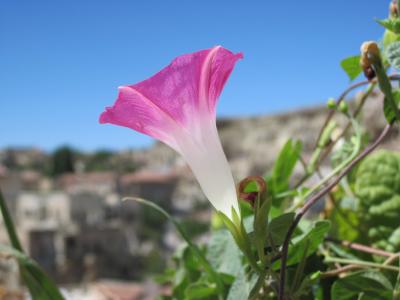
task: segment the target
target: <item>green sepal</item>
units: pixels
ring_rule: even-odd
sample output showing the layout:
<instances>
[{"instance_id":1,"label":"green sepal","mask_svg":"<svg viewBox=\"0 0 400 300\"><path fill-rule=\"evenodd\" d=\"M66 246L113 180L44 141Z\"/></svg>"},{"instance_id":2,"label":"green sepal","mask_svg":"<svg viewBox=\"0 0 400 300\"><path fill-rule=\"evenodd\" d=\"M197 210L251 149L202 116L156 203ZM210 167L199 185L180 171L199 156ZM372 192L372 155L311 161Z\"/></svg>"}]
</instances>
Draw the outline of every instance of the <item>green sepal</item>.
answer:
<instances>
[{"instance_id":1,"label":"green sepal","mask_svg":"<svg viewBox=\"0 0 400 300\"><path fill-rule=\"evenodd\" d=\"M378 23L387 29L397 34L399 34L400 32L400 19L394 19L388 18L390 19L381 19L383 20L376 19L377 24Z\"/></svg>"},{"instance_id":2,"label":"green sepal","mask_svg":"<svg viewBox=\"0 0 400 300\"><path fill-rule=\"evenodd\" d=\"M389 124L391 124L396 121L396 112L394 111L393 102L392 104L388 97L385 96L384 101L384 114L386 119ZM400 110L400 90L396 90L392 92L392 101L394 101L398 111Z\"/></svg>"}]
</instances>

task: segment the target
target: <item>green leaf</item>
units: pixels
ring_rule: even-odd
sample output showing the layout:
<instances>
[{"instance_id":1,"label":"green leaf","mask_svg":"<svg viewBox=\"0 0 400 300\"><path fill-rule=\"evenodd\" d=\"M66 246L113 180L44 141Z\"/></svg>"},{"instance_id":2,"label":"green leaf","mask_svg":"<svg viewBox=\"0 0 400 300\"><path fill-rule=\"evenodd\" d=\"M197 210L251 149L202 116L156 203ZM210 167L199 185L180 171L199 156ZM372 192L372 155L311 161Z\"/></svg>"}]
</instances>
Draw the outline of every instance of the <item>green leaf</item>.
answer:
<instances>
[{"instance_id":1,"label":"green leaf","mask_svg":"<svg viewBox=\"0 0 400 300\"><path fill-rule=\"evenodd\" d=\"M371 155L364 160L359 167L356 174L355 193L359 201L358 214L362 220L360 230L371 239L375 246L383 247L388 251L394 251L396 252L400 250L400 239L398 236L400 225L400 154L386 150L382 150Z\"/></svg>"},{"instance_id":2,"label":"green leaf","mask_svg":"<svg viewBox=\"0 0 400 300\"><path fill-rule=\"evenodd\" d=\"M395 42L400 41L400 35L397 34L389 30L385 30L383 38L383 43L384 49L388 49L386 48L391 44Z\"/></svg>"},{"instance_id":3,"label":"green leaf","mask_svg":"<svg viewBox=\"0 0 400 300\"><path fill-rule=\"evenodd\" d=\"M301 283L303 282L304 270L306 265L308 248L310 243L310 241L308 238L306 241L306 244L303 251L303 255L296 269L296 272L292 281L292 284L290 289L292 293L299 291L300 286L301 288Z\"/></svg>"},{"instance_id":4,"label":"green leaf","mask_svg":"<svg viewBox=\"0 0 400 300\"><path fill-rule=\"evenodd\" d=\"M209 281L207 280L212 279L208 274L203 271L202 267L197 258L190 247L186 244L181 244L175 252L172 258L175 263L173 270L172 268L168 269L165 273L166 277L166 283L172 283L172 295L174 298L181 299L185 298L185 293L187 289L191 284L199 282L203 280L202 282Z\"/></svg>"},{"instance_id":5,"label":"green leaf","mask_svg":"<svg viewBox=\"0 0 400 300\"><path fill-rule=\"evenodd\" d=\"M387 121L387 122L391 124L392 123L396 120L396 114L393 109L392 106L392 105L387 97L385 97L384 102L384 114ZM393 90L393 98L399 110L400 107L400 92L399 90L395 90L394 92Z\"/></svg>"},{"instance_id":6,"label":"green leaf","mask_svg":"<svg viewBox=\"0 0 400 300\"><path fill-rule=\"evenodd\" d=\"M217 289L215 285L215 284L206 283L202 282L198 282L196 283L190 284L185 291L185 299L190 300L197 300L206 298L215 295L217 295Z\"/></svg>"},{"instance_id":7,"label":"green leaf","mask_svg":"<svg viewBox=\"0 0 400 300\"><path fill-rule=\"evenodd\" d=\"M400 19L396 19L398 18L394 19L390 19L376 20L378 23L387 29L397 34L399 34L400 32Z\"/></svg>"},{"instance_id":8,"label":"green leaf","mask_svg":"<svg viewBox=\"0 0 400 300\"><path fill-rule=\"evenodd\" d=\"M175 276L175 269L170 268L166 268L161 274L157 274L153 277L154 281L160 284L160 285L164 285L168 283L172 282Z\"/></svg>"},{"instance_id":9,"label":"green leaf","mask_svg":"<svg viewBox=\"0 0 400 300\"><path fill-rule=\"evenodd\" d=\"M254 221L254 243L256 247L258 253L258 257L261 262L265 265L266 261L265 250L265 246L267 234L269 212L271 207L271 203L270 198L261 199L259 195L256 201Z\"/></svg>"},{"instance_id":10,"label":"green leaf","mask_svg":"<svg viewBox=\"0 0 400 300\"><path fill-rule=\"evenodd\" d=\"M310 297L311 296L310 291L311 290L313 297L314 300L323 300L323 295L321 295L322 290L317 290L322 288L321 284L317 284L320 279L320 275L321 275L320 271L317 271L306 275L305 276L300 285L297 289L292 292L292 295L293 299L308 299L310 298L305 298L306 296Z\"/></svg>"},{"instance_id":11,"label":"green leaf","mask_svg":"<svg viewBox=\"0 0 400 300\"><path fill-rule=\"evenodd\" d=\"M241 261L241 253L232 237L229 232L229 231L225 229L221 229L213 232L207 249L207 257L210 262L212 266L217 272L229 275L233 278L237 276L242 268Z\"/></svg>"},{"instance_id":12,"label":"green leaf","mask_svg":"<svg viewBox=\"0 0 400 300\"><path fill-rule=\"evenodd\" d=\"M196 255L188 245L189 244L181 244L176 251L173 256L174 261L179 265L183 265L186 270L192 271L196 271L200 268Z\"/></svg>"},{"instance_id":13,"label":"green leaf","mask_svg":"<svg viewBox=\"0 0 400 300\"><path fill-rule=\"evenodd\" d=\"M47 276L37 263L24 254L21 244L16 233L15 227L4 198L0 190L0 208L6 230L12 246L13 248L2 246L1 247L0 251L16 258L21 269L21 275L24 282L29 290L33 300L44 300L49 299L59 300L64 299L54 282Z\"/></svg>"},{"instance_id":14,"label":"green leaf","mask_svg":"<svg viewBox=\"0 0 400 300\"><path fill-rule=\"evenodd\" d=\"M394 288L393 294L393 298L395 299L399 299L400 295L400 271L397 276L397 277ZM399 268L400 266L400 259L399 261Z\"/></svg>"},{"instance_id":15,"label":"green leaf","mask_svg":"<svg viewBox=\"0 0 400 300\"><path fill-rule=\"evenodd\" d=\"M240 231L236 226L227 216L220 212L218 212L218 216L220 217L224 224L231 234L239 248L243 251L244 246L243 243L241 236Z\"/></svg>"},{"instance_id":16,"label":"green leaf","mask_svg":"<svg viewBox=\"0 0 400 300\"><path fill-rule=\"evenodd\" d=\"M353 56L343 59L340 64L342 68L346 73L351 81L355 79L362 71L362 69L360 65L360 57L358 54L357 56Z\"/></svg>"},{"instance_id":17,"label":"green leaf","mask_svg":"<svg viewBox=\"0 0 400 300\"><path fill-rule=\"evenodd\" d=\"M294 246L289 247L289 251L287 265L289 266L300 262L304 254L304 249L308 248L306 256L307 257L314 253L322 243L326 235L330 229L330 222L326 220L322 220L324 221L319 221L315 222L311 228L301 236L295 237L292 241Z\"/></svg>"},{"instance_id":18,"label":"green leaf","mask_svg":"<svg viewBox=\"0 0 400 300\"><path fill-rule=\"evenodd\" d=\"M333 285L331 291L331 298L334 300L342 300L355 299L360 293L364 293L363 299L379 299L383 300L388 299L392 299L392 290L393 288L389 280L379 271L368 270L368 271L357 272L343 278L337 280Z\"/></svg>"},{"instance_id":19,"label":"green leaf","mask_svg":"<svg viewBox=\"0 0 400 300\"><path fill-rule=\"evenodd\" d=\"M261 289L265 284L266 277L268 272L267 269L264 269L261 273L257 275L258 278L256 279L251 290L248 297L249 300L257 300L261 297L259 297L259 293Z\"/></svg>"},{"instance_id":20,"label":"green leaf","mask_svg":"<svg viewBox=\"0 0 400 300\"><path fill-rule=\"evenodd\" d=\"M217 285L218 290L222 293L223 289L223 283L204 255L202 251L193 243L180 224L167 212L163 208L152 202L141 198L136 198L128 197L123 199L124 201L131 200L147 206L157 211L170 221L173 222L172 223L180 234L183 239L185 240L193 254L197 257L199 263L201 264L205 271L213 280ZM220 215L224 216L221 212ZM231 209L235 212L233 208Z\"/></svg>"},{"instance_id":21,"label":"green leaf","mask_svg":"<svg viewBox=\"0 0 400 300\"><path fill-rule=\"evenodd\" d=\"M272 247L280 246L283 242L290 226L292 223L295 215L296 214L292 212L290 213L286 213L279 216L271 220L271 221L268 226L267 233L267 237L268 245Z\"/></svg>"},{"instance_id":22,"label":"green leaf","mask_svg":"<svg viewBox=\"0 0 400 300\"><path fill-rule=\"evenodd\" d=\"M229 291L227 298L227 300L247 300L253 288L257 281L257 276L254 275L249 278L250 277L245 274L243 269L241 269L241 271L234 282L233 283Z\"/></svg>"},{"instance_id":23,"label":"green leaf","mask_svg":"<svg viewBox=\"0 0 400 300\"><path fill-rule=\"evenodd\" d=\"M389 44L386 50L386 56L391 66L397 69L400 69L400 43L399 41Z\"/></svg>"},{"instance_id":24,"label":"green leaf","mask_svg":"<svg viewBox=\"0 0 400 300\"><path fill-rule=\"evenodd\" d=\"M267 179L268 187L273 194L277 194L287 190L289 186L289 181L294 169L297 162L299 160L302 148L302 144L300 141L296 141L296 142L291 139L289 139L281 150L277 159L275 162L272 172L271 177Z\"/></svg>"},{"instance_id":25,"label":"green leaf","mask_svg":"<svg viewBox=\"0 0 400 300\"><path fill-rule=\"evenodd\" d=\"M289 248L288 255L287 266L293 265L299 263L304 257L308 257L315 252L323 241L330 228L330 222L326 220L314 222L312 226L308 230L302 234L292 239L292 243ZM273 269L280 269L280 261L276 261L273 266Z\"/></svg>"},{"instance_id":26,"label":"green leaf","mask_svg":"<svg viewBox=\"0 0 400 300\"><path fill-rule=\"evenodd\" d=\"M329 246L330 250L339 256L347 259L354 260L359 260L359 257L358 257L350 252L348 248L345 248L345 249L339 246L334 243L330 243Z\"/></svg>"},{"instance_id":27,"label":"green leaf","mask_svg":"<svg viewBox=\"0 0 400 300\"><path fill-rule=\"evenodd\" d=\"M240 212L242 219L243 219L249 216L253 216L254 212L254 210L250 203L243 200L239 200Z\"/></svg>"},{"instance_id":28,"label":"green leaf","mask_svg":"<svg viewBox=\"0 0 400 300\"><path fill-rule=\"evenodd\" d=\"M23 253L8 246L0 245L0 253L9 256L14 257L18 262L21 268L21 274L25 283L29 289L33 300L62 300L64 299L59 290L55 284L45 273L40 267L37 263Z\"/></svg>"}]
</instances>

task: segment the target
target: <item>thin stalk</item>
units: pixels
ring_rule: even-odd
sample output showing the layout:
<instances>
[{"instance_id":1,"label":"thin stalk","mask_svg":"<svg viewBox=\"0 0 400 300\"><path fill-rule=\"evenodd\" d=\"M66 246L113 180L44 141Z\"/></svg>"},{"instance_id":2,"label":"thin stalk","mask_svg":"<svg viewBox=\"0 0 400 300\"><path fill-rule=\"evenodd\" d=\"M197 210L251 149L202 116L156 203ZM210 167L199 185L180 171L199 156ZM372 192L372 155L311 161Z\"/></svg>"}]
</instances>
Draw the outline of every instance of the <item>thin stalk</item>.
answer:
<instances>
[{"instance_id":1,"label":"thin stalk","mask_svg":"<svg viewBox=\"0 0 400 300\"><path fill-rule=\"evenodd\" d=\"M322 180L315 186L309 190L307 194L303 197L306 198L310 195L316 191L327 182L336 175L347 165L354 159L360 150L361 146L361 130L359 126L355 120L351 117L350 119L352 123L356 133L356 143L352 153L349 157L348 159L347 159L338 166L327 176Z\"/></svg>"},{"instance_id":2,"label":"thin stalk","mask_svg":"<svg viewBox=\"0 0 400 300\"><path fill-rule=\"evenodd\" d=\"M370 262L358 260L354 260L341 258L333 257L326 257L324 261L328 263L330 262L334 263L335 262L343 264L347 264L354 265L363 266L372 268L376 268L386 270L397 272L400 272L400 268L398 267L385 265L377 263Z\"/></svg>"},{"instance_id":3,"label":"thin stalk","mask_svg":"<svg viewBox=\"0 0 400 300\"><path fill-rule=\"evenodd\" d=\"M364 245L358 243L354 243L349 241L343 240L339 240L331 238L325 238L326 241L341 245L342 246L355 250L370 254L386 257L392 257L397 254L394 253L375 248Z\"/></svg>"},{"instance_id":4,"label":"thin stalk","mask_svg":"<svg viewBox=\"0 0 400 300\"><path fill-rule=\"evenodd\" d=\"M319 164L324 161L329 154L340 139L343 138L351 127L351 121L349 121L344 129L338 137L329 144L326 148L319 161ZM357 108L355 110L353 115L355 119L358 115L359 115L366 101L376 86L376 82L372 82L366 89L365 92L362 96Z\"/></svg>"},{"instance_id":5,"label":"thin stalk","mask_svg":"<svg viewBox=\"0 0 400 300\"><path fill-rule=\"evenodd\" d=\"M355 224L347 217L345 212L342 209L336 202L337 202L335 196L334 197L333 193L329 193L328 198L328 199L331 204L333 208L333 209L347 225L355 230L359 230L359 229L356 224ZM329 215L327 212L325 214L327 218Z\"/></svg>"},{"instance_id":6,"label":"thin stalk","mask_svg":"<svg viewBox=\"0 0 400 300\"><path fill-rule=\"evenodd\" d=\"M356 89L369 83L370 83L365 92L362 98L358 107L354 113L354 117L358 116L365 102L368 97L373 91L377 84L377 80L375 79L371 81L366 80L351 85L345 90L342 93L338 98L336 104L339 105L343 101L344 101L346 96L351 92ZM349 122L344 130L340 136L330 144L328 145L326 150L321 156L320 160L316 163L316 169L318 169L321 162L324 161L333 148L336 143L345 135L351 126L351 122ZM331 110L328 115L324 123L324 124L319 133L319 137L317 139L315 147L316 148L319 140L325 128L329 123L333 117L336 111ZM388 76L389 81L400 81L400 75L393 74ZM306 174L296 186L297 187L309 178L310 174Z\"/></svg>"},{"instance_id":7,"label":"thin stalk","mask_svg":"<svg viewBox=\"0 0 400 300\"><path fill-rule=\"evenodd\" d=\"M379 86L381 90L385 96L391 108L395 114L396 118L396 119L400 124L400 112L396 102L394 98L392 90L392 86L389 78L384 67L383 67L381 59L380 58L373 64L378 80Z\"/></svg>"},{"instance_id":8,"label":"thin stalk","mask_svg":"<svg viewBox=\"0 0 400 300\"><path fill-rule=\"evenodd\" d=\"M338 98L336 102L337 107L342 101L344 101L347 95L355 89L365 85L369 84L363 97L359 105L354 114L354 118L360 113L361 109L365 102L365 101L372 92L377 83L376 80L370 82L366 80L351 85L345 90L342 93ZM351 126L351 121L349 121L345 129L342 133L340 137L328 145L327 146L325 151L319 155L318 159L315 163L315 169L318 170L319 168L319 164L323 161L333 148L333 147L337 142L348 130ZM314 148L316 152L319 145L320 140L328 125L331 121L333 117L336 112L335 110L331 110L328 115L319 133ZM306 172L305 174L295 186L296 187L300 186L303 183L311 176L311 172ZM400 80L397 76L392 75L390 78L392 80Z\"/></svg>"},{"instance_id":9,"label":"thin stalk","mask_svg":"<svg viewBox=\"0 0 400 300\"><path fill-rule=\"evenodd\" d=\"M318 192L313 195L297 213L295 217L293 222L289 228L284 241L282 248L279 291L279 300L285 300L285 289L286 273L287 259L289 244L292 235L294 231L299 223L301 219L312 206L325 195L330 192L332 188L336 186L344 176L346 176L351 169L359 162L363 159L375 149L382 142L389 132L392 127L392 124L388 124L381 133L374 143L373 143L363 150L350 164L346 166L338 176L333 181Z\"/></svg>"},{"instance_id":10,"label":"thin stalk","mask_svg":"<svg viewBox=\"0 0 400 300\"><path fill-rule=\"evenodd\" d=\"M377 80L375 79L371 81L365 80L351 85L343 91L341 95L337 98L337 100L336 104L339 105L345 98L349 93L356 89L360 87L368 84L375 85L377 84ZM318 143L319 140L325 128L329 123L333 117L336 111L332 110L331 110L328 115L325 121L323 126L320 131L316 143ZM400 79L400 75L394 74L387 77L392 81L399 81ZM315 148L316 148L317 144L316 144Z\"/></svg>"},{"instance_id":11,"label":"thin stalk","mask_svg":"<svg viewBox=\"0 0 400 300\"><path fill-rule=\"evenodd\" d=\"M2 193L0 189L0 207L1 213L3 217L5 227L12 246L12 247L21 252L23 252L23 249L16 232L15 227L8 208Z\"/></svg>"},{"instance_id":12,"label":"thin stalk","mask_svg":"<svg viewBox=\"0 0 400 300\"><path fill-rule=\"evenodd\" d=\"M399 300L400 298L400 271L399 271L396 281L393 292L393 300ZM399 268L400 266L400 260L399 262Z\"/></svg>"},{"instance_id":13,"label":"thin stalk","mask_svg":"<svg viewBox=\"0 0 400 300\"><path fill-rule=\"evenodd\" d=\"M144 205L148 206L152 208L157 211L174 224L175 227L181 236L186 242L197 257L204 269L216 283L219 292L222 293L224 289L224 285L220 277L215 271L200 249L194 244L186 233L183 229L180 223L178 223L175 219L171 217L171 215L162 208L154 203L141 198L133 197L127 197L122 199L123 201L132 200Z\"/></svg>"},{"instance_id":14,"label":"thin stalk","mask_svg":"<svg viewBox=\"0 0 400 300\"><path fill-rule=\"evenodd\" d=\"M366 266L354 265L347 265L342 267L321 273L321 278L326 278L339 276L341 274L346 273L350 271L362 269L367 268Z\"/></svg>"},{"instance_id":15,"label":"thin stalk","mask_svg":"<svg viewBox=\"0 0 400 300\"><path fill-rule=\"evenodd\" d=\"M350 156L338 166L329 174L307 192L301 199L305 199L318 190L323 186L330 180L335 176L341 172L345 166L346 166L356 157L360 150L361 146L361 131L360 127L355 119L351 116L349 116L350 120L352 123L355 130L356 136L356 141L355 146ZM303 204L303 201L299 201L299 202L296 206Z\"/></svg>"},{"instance_id":16,"label":"thin stalk","mask_svg":"<svg viewBox=\"0 0 400 300\"><path fill-rule=\"evenodd\" d=\"M396 253L394 254L386 260L385 261L383 264L385 265L389 265L391 264L399 258L400 258L400 253ZM400 264L400 259L399 262Z\"/></svg>"},{"instance_id":17,"label":"thin stalk","mask_svg":"<svg viewBox=\"0 0 400 300\"><path fill-rule=\"evenodd\" d=\"M351 85L343 91L341 95L338 98L336 102L337 106L338 105L344 100L347 95L355 89L368 84L371 82L367 80L366 80ZM321 137L326 127L329 123L333 117L335 113L335 110L331 110L328 115L320 131L317 139L316 144L314 148L316 148Z\"/></svg>"}]
</instances>

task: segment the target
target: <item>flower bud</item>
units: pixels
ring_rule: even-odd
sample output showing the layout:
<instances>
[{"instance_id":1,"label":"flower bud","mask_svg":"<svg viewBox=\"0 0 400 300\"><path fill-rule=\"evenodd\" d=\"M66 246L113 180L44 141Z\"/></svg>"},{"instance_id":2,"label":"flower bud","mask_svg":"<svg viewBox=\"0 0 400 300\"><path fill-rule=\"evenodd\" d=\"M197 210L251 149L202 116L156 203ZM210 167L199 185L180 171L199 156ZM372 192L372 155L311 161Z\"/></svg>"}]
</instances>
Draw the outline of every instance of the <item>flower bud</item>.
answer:
<instances>
[{"instance_id":1,"label":"flower bud","mask_svg":"<svg viewBox=\"0 0 400 300\"><path fill-rule=\"evenodd\" d=\"M348 103L344 101L342 101L341 103L340 101L339 107L339 111L345 114L348 112L349 106L348 108Z\"/></svg>"},{"instance_id":2,"label":"flower bud","mask_svg":"<svg viewBox=\"0 0 400 300\"><path fill-rule=\"evenodd\" d=\"M334 98L330 98L329 100L328 98L327 104L326 104L329 109L336 109L336 102Z\"/></svg>"},{"instance_id":3,"label":"flower bud","mask_svg":"<svg viewBox=\"0 0 400 300\"><path fill-rule=\"evenodd\" d=\"M370 81L374 79L376 75L375 71L373 70L372 66L371 66L364 68L363 71L366 78Z\"/></svg>"},{"instance_id":4,"label":"flower bud","mask_svg":"<svg viewBox=\"0 0 400 300\"><path fill-rule=\"evenodd\" d=\"M265 180L260 176L250 176L248 177L247 177L241 181L238 187L238 194L240 199L246 202L247 202L254 208L256 203L257 197L260 197L261 202L265 198L266 194L266 188L267 188Z\"/></svg>"},{"instance_id":5,"label":"flower bud","mask_svg":"<svg viewBox=\"0 0 400 300\"><path fill-rule=\"evenodd\" d=\"M334 121L330 121L325 128L322 133L318 143L318 147L323 148L327 146L331 141L331 136L332 132L336 127L337 129L337 123Z\"/></svg>"},{"instance_id":6,"label":"flower bud","mask_svg":"<svg viewBox=\"0 0 400 300\"><path fill-rule=\"evenodd\" d=\"M360 49L361 53L361 64L364 65L371 65L376 59L380 57L380 51L378 46L376 42L374 41L367 41L362 44Z\"/></svg>"},{"instance_id":7,"label":"flower bud","mask_svg":"<svg viewBox=\"0 0 400 300\"><path fill-rule=\"evenodd\" d=\"M376 75L374 70L373 68L373 64L379 62L380 58L380 51L378 46L376 42L372 41L367 41L369 42L364 42L361 47L361 53L360 64L363 70L364 74L368 80L372 80Z\"/></svg>"}]
</instances>

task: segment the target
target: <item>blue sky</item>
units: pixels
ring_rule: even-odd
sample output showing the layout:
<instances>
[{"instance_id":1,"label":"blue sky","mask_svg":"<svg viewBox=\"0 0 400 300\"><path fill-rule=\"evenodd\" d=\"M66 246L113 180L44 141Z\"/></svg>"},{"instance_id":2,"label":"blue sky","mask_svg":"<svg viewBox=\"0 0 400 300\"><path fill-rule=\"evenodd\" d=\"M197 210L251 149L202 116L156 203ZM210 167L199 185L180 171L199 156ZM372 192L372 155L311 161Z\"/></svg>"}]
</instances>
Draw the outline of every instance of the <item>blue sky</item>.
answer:
<instances>
[{"instance_id":1,"label":"blue sky","mask_svg":"<svg viewBox=\"0 0 400 300\"><path fill-rule=\"evenodd\" d=\"M203 0L199 1L170 0L122 1L90 0L82 1L2 0L0 6L0 146L34 146L49 150L65 143L84 150L92 150L100 148L121 149L151 145L151 139L122 127L98 124L98 117L104 107L114 102L118 85L135 83L152 75L170 62L175 56L220 44L235 52L242 51L246 58L238 63L220 99L218 110L219 116L243 116L274 113L324 103L327 98L337 95L349 82L339 66L340 59L358 53L362 41L381 38L382 28L372 20L386 17L389 1L352 0L320 1L300 1L296 0L274 1Z\"/></svg>"}]
</instances>

